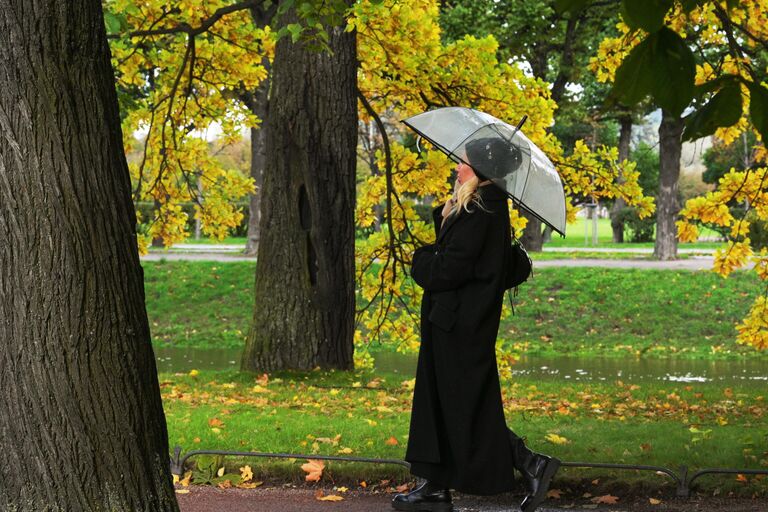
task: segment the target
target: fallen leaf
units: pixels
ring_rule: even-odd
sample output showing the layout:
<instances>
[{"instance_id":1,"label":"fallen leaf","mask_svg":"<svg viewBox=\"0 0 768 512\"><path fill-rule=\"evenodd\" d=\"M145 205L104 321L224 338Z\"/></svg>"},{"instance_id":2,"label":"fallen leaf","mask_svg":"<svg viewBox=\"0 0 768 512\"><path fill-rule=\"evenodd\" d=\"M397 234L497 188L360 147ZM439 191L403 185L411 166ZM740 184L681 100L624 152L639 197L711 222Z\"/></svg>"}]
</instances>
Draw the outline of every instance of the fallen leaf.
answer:
<instances>
[{"instance_id":1,"label":"fallen leaf","mask_svg":"<svg viewBox=\"0 0 768 512\"><path fill-rule=\"evenodd\" d=\"M591 483L594 485L598 485L599 483L599 479L596 479L591 481Z\"/></svg>"},{"instance_id":2,"label":"fallen leaf","mask_svg":"<svg viewBox=\"0 0 768 512\"><path fill-rule=\"evenodd\" d=\"M365 481L361 481L359 485L364 488L368 487L367 486L367 483Z\"/></svg>"},{"instance_id":3,"label":"fallen leaf","mask_svg":"<svg viewBox=\"0 0 768 512\"><path fill-rule=\"evenodd\" d=\"M186 494L190 492L190 490L188 489L177 489L175 492L178 494Z\"/></svg>"},{"instance_id":4,"label":"fallen leaf","mask_svg":"<svg viewBox=\"0 0 768 512\"><path fill-rule=\"evenodd\" d=\"M647 452L651 450L652 449L651 445L647 443L644 443L640 445L642 451Z\"/></svg>"},{"instance_id":5,"label":"fallen leaf","mask_svg":"<svg viewBox=\"0 0 768 512\"><path fill-rule=\"evenodd\" d=\"M180 481L179 483L183 486L189 486L192 476L192 471L187 471L184 475L184 476Z\"/></svg>"},{"instance_id":6,"label":"fallen leaf","mask_svg":"<svg viewBox=\"0 0 768 512\"><path fill-rule=\"evenodd\" d=\"M566 438L553 433L548 433L545 437L544 439L554 444L559 445L563 445L568 443L570 441Z\"/></svg>"},{"instance_id":7,"label":"fallen leaf","mask_svg":"<svg viewBox=\"0 0 768 512\"><path fill-rule=\"evenodd\" d=\"M199 375L199 371L195 369L191 369L193 370L190 370L189 375L191 377L195 377Z\"/></svg>"},{"instance_id":8,"label":"fallen leaf","mask_svg":"<svg viewBox=\"0 0 768 512\"><path fill-rule=\"evenodd\" d=\"M241 473L241 482L247 482L253 479L253 475L252 471L251 466L247 465L239 468Z\"/></svg>"},{"instance_id":9,"label":"fallen leaf","mask_svg":"<svg viewBox=\"0 0 768 512\"><path fill-rule=\"evenodd\" d=\"M269 380L269 377L267 373L265 373L255 379L258 384L262 386L266 386Z\"/></svg>"},{"instance_id":10,"label":"fallen leaf","mask_svg":"<svg viewBox=\"0 0 768 512\"><path fill-rule=\"evenodd\" d=\"M225 467L222 467L218 469L217 474L218 477L222 477L225 473Z\"/></svg>"},{"instance_id":11,"label":"fallen leaf","mask_svg":"<svg viewBox=\"0 0 768 512\"><path fill-rule=\"evenodd\" d=\"M323 501L341 501L345 499L341 496L337 495L328 495L321 497L317 498L318 500Z\"/></svg>"},{"instance_id":12,"label":"fallen leaf","mask_svg":"<svg viewBox=\"0 0 768 512\"><path fill-rule=\"evenodd\" d=\"M172 474L173 478L173 484L175 484L179 483L180 479L179 475L174 473Z\"/></svg>"},{"instance_id":13,"label":"fallen leaf","mask_svg":"<svg viewBox=\"0 0 768 512\"><path fill-rule=\"evenodd\" d=\"M399 444L398 440L393 436L390 437L390 438L385 441L385 444L392 446L395 446Z\"/></svg>"},{"instance_id":14,"label":"fallen leaf","mask_svg":"<svg viewBox=\"0 0 768 512\"><path fill-rule=\"evenodd\" d=\"M320 460L313 459L309 459L309 461L301 466L301 469L308 473L305 478L306 481L319 481L322 475L324 468L324 463Z\"/></svg>"},{"instance_id":15,"label":"fallen leaf","mask_svg":"<svg viewBox=\"0 0 768 512\"><path fill-rule=\"evenodd\" d=\"M222 489L227 489L233 487L231 481L228 479L223 481L218 484L218 487Z\"/></svg>"},{"instance_id":16,"label":"fallen leaf","mask_svg":"<svg viewBox=\"0 0 768 512\"><path fill-rule=\"evenodd\" d=\"M736 478L736 481L744 483L747 483L748 481L747 477L743 474L738 474Z\"/></svg>"},{"instance_id":17,"label":"fallen leaf","mask_svg":"<svg viewBox=\"0 0 768 512\"><path fill-rule=\"evenodd\" d=\"M658 499L653 498L649 498L649 500L650 504L655 505L659 505L662 501Z\"/></svg>"},{"instance_id":18,"label":"fallen leaf","mask_svg":"<svg viewBox=\"0 0 768 512\"><path fill-rule=\"evenodd\" d=\"M407 483L396 487L396 491L400 493L403 493L409 490L409 486Z\"/></svg>"},{"instance_id":19,"label":"fallen leaf","mask_svg":"<svg viewBox=\"0 0 768 512\"><path fill-rule=\"evenodd\" d=\"M223 421L215 417L208 420L208 423L210 427L219 427L223 426Z\"/></svg>"},{"instance_id":20,"label":"fallen leaf","mask_svg":"<svg viewBox=\"0 0 768 512\"><path fill-rule=\"evenodd\" d=\"M560 499L563 493L564 492L558 489L550 489L547 493L546 497L549 498L556 499Z\"/></svg>"},{"instance_id":21,"label":"fallen leaf","mask_svg":"<svg viewBox=\"0 0 768 512\"><path fill-rule=\"evenodd\" d=\"M262 485L264 483L261 481L252 481L243 483L237 485L238 488L248 489L252 489Z\"/></svg>"},{"instance_id":22,"label":"fallen leaf","mask_svg":"<svg viewBox=\"0 0 768 512\"><path fill-rule=\"evenodd\" d=\"M605 495L594 497L590 501L597 504L615 504L618 502L619 498L615 496L610 495Z\"/></svg>"},{"instance_id":23,"label":"fallen leaf","mask_svg":"<svg viewBox=\"0 0 768 512\"><path fill-rule=\"evenodd\" d=\"M194 443L199 443L201 442L201 438L199 437L195 437L193 440Z\"/></svg>"},{"instance_id":24,"label":"fallen leaf","mask_svg":"<svg viewBox=\"0 0 768 512\"><path fill-rule=\"evenodd\" d=\"M343 493L348 491L348 488L344 486L336 488L336 490Z\"/></svg>"}]
</instances>

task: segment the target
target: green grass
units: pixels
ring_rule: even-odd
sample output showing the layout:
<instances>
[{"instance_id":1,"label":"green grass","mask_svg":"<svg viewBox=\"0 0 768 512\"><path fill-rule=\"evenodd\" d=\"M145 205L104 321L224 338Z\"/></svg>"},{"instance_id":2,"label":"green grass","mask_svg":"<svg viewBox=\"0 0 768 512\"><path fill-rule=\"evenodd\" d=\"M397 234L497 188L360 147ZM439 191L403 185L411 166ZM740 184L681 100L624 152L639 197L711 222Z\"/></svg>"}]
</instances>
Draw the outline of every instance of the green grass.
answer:
<instances>
[{"instance_id":1,"label":"green grass","mask_svg":"<svg viewBox=\"0 0 768 512\"><path fill-rule=\"evenodd\" d=\"M211 262L176 261L172 262L143 262L147 308L154 344L164 346L217 347L238 347L243 345L252 313L255 262L229 262L224 264Z\"/></svg>"},{"instance_id":2,"label":"green grass","mask_svg":"<svg viewBox=\"0 0 768 512\"><path fill-rule=\"evenodd\" d=\"M749 273L737 272L727 280L709 272L582 268L547 268L536 270L533 278L520 288L514 315L504 318L500 331L500 339L532 354L554 354L610 356L645 355L708 358L730 358L742 354L755 357L753 349L735 344L735 325L746 313L756 294L760 293L759 285ZM212 263L208 262L148 262L144 261L147 307L155 345L160 346L197 347L239 347L243 345L252 314L255 262Z\"/></svg>"},{"instance_id":3,"label":"green grass","mask_svg":"<svg viewBox=\"0 0 768 512\"><path fill-rule=\"evenodd\" d=\"M518 378L503 384L507 424L520 435L526 436L529 447L571 461L658 465L676 469L683 463L693 470L707 467L768 468L766 405L763 397L712 384L647 383L640 386L615 383L584 383L540 382ZM197 376L160 374L171 447L179 445L186 451L203 448L239 451L277 452L403 459L407 442L412 392L403 377L392 374L325 372L271 374L268 384L257 384L253 375L230 372L200 372ZM376 466L334 462L326 464L335 483L352 483L387 478L407 479L407 471L394 466ZM562 481L620 476L622 482L655 485L665 480L649 472L574 469L561 472ZM257 478L303 478L299 466L304 462L250 461ZM730 477L702 480L702 487L742 488ZM565 444L554 444L546 438L552 433L565 439ZM750 484L751 490L768 490L767 482ZM245 460L229 461L234 469Z\"/></svg>"}]
</instances>

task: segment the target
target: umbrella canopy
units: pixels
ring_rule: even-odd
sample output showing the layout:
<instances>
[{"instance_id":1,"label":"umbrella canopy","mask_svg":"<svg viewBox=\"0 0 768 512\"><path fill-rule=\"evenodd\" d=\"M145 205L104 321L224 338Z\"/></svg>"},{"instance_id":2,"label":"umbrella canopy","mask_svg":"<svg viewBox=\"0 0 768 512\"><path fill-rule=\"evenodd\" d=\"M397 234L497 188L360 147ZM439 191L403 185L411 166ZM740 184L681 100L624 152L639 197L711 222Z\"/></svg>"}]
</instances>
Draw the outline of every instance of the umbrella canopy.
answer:
<instances>
[{"instance_id":1,"label":"umbrella canopy","mask_svg":"<svg viewBox=\"0 0 768 512\"><path fill-rule=\"evenodd\" d=\"M445 107L419 114L404 120L404 124L426 139L456 162L463 162L469 165L483 178L489 179L511 197L515 203L564 236L566 215L564 191L560 177L552 163L541 150L526 137L519 129L483 112L463 107Z\"/></svg>"}]
</instances>

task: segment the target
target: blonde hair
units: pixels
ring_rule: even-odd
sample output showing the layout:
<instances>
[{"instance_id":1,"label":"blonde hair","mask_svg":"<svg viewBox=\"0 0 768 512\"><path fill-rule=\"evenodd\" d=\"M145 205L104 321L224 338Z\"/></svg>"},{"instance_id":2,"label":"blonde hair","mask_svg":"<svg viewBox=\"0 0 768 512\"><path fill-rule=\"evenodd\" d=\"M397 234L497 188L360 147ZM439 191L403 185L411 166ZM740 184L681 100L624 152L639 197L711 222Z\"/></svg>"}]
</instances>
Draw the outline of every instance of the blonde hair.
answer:
<instances>
[{"instance_id":1,"label":"blonde hair","mask_svg":"<svg viewBox=\"0 0 768 512\"><path fill-rule=\"evenodd\" d=\"M470 207L470 203L473 203L479 207L483 208L481 199L478 190L480 180L476 175L460 185L457 190L453 199L453 203L451 211L449 215L460 214L462 210L471 213Z\"/></svg>"}]
</instances>

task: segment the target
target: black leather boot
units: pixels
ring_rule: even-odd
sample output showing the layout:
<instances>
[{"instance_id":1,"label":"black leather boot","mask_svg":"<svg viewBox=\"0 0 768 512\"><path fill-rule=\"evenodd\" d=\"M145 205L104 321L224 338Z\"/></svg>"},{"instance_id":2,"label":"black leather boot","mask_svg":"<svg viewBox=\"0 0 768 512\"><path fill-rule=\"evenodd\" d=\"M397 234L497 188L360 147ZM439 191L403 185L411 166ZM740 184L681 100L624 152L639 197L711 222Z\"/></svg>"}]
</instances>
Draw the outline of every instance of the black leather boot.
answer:
<instances>
[{"instance_id":1,"label":"black leather boot","mask_svg":"<svg viewBox=\"0 0 768 512\"><path fill-rule=\"evenodd\" d=\"M512 442L513 454L515 468L522 474L525 481L528 493L521 502L521 512L532 512L545 500L551 480L560 467L560 461L556 458L533 452L525 446L523 440L510 430L510 438Z\"/></svg>"},{"instance_id":2,"label":"black leather boot","mask_svg":"<svg viewBox=\"0 0 768 512\"><path fill-rule=\"evenodd\" d=\"M392 501L393 508L400 511L427 512L451 512L453 509L450 491L444 486L432 482L426 481L424 483L409 493L403 494L397 494Z\"/></svg>"}]
</instances>

